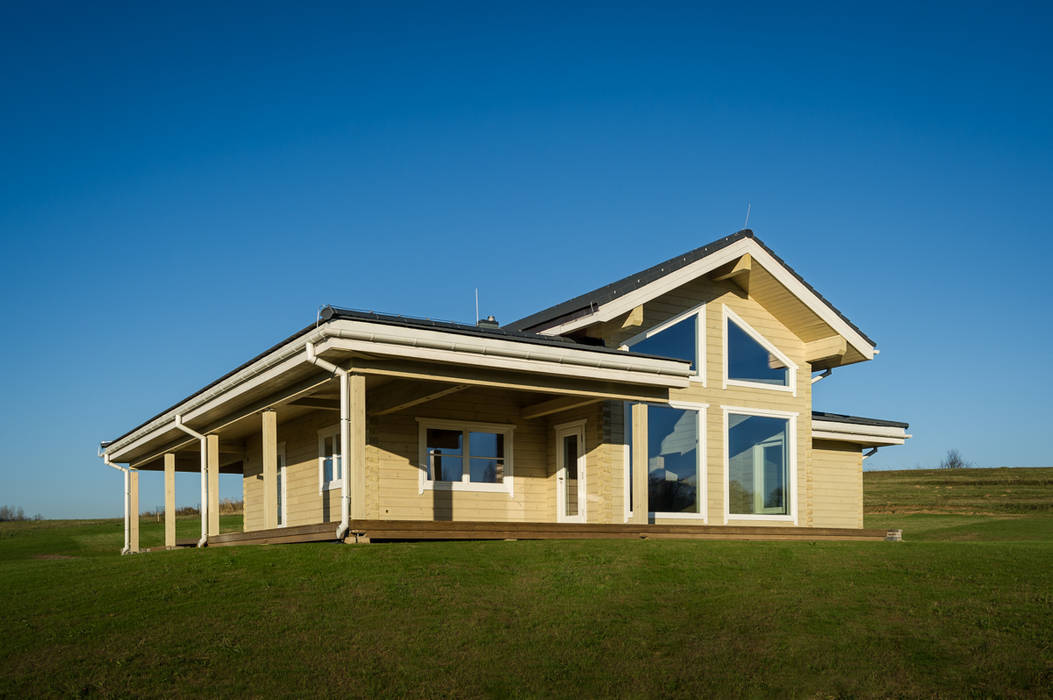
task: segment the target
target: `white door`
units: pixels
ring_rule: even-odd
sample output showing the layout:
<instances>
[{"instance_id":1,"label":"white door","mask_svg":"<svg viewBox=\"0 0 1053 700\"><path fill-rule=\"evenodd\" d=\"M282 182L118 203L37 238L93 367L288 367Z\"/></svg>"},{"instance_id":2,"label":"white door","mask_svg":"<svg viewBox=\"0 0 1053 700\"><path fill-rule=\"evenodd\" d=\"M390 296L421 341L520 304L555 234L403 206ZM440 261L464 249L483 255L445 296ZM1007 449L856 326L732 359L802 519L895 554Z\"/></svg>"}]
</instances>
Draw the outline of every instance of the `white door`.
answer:
<instances>
[{"instance_id":1,"label":"white door","mask_svg":"<svg viewBox=\"0 0 1053 700\"><path fill-rule=\"evenodd\" d=\"M585 474L586 470L584 428L583 422L569 425L557 426L555 431L556 449L557 507L557 521L569 523L585 523L586 491Z\"/></svg>"},{"instance_id":2,"label":"white door","mask_svg":"<svg viewBox=\"0 0 1053 700\"><path fill-rule=\"evenodd\" d=\"M285 443L280 443L277 447L277 487L276 489L278 502L277 505L277 523L279 527L284 527L287 523L287 480L285 450Z\"/></svg>"}]
</instances>

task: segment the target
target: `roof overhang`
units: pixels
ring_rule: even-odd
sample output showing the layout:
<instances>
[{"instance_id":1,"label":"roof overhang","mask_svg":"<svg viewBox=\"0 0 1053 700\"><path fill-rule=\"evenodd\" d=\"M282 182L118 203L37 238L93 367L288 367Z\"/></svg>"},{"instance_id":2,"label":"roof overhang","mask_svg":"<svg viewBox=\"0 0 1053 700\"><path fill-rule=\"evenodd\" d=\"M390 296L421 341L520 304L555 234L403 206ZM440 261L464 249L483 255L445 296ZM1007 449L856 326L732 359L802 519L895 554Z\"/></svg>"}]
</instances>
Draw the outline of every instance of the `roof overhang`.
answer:
<instances>
[{"instance_id":1,"label":"roof overhang","mask_svg":"<svg viewBox=\"0 0 1053 700\"><path fill-rule=\"evenodd\" d=\"M751 256L752 261L760 265L786 289L840 336L865 360L873 359L876 353L874 344L870 341L825 300L761 243L750 235L743 237L667 274L635 288L607 302L589 306L572 315L556 320L546 327L538 328L537 332L548 335L565 335L597 323L609 322L643 304L747 255Z\"/></svg>"},{"instance_id":2,"label":"roof overhang","mask_svg":"<svg viewBox=\"0 0 1053 700\"><path fill-rule=\"evenodd\" d=\"M189 445L194 441L174 426L175 415L199 431L214 431L255 412L307 395L333 379L306 358L306 345L313 342L316 354L356 371L389 375L412 368L421 379L472 381L481 384L576 395L653 400L669 389L687 387L691 372L689 362L565 344L541 344L374 322L334 319L304 331L119 438L101 446L113 462L130 462ZM433 377L424 368L441 368ZM489 384L488 376L500 377L502 381Z\"/></svg>"},{"instance_id":3,"label":"roof overhang","mask_svg":"<svg viewBox=\"0 0 1053 700\"><path fill-rule=\"evenodd\" d=\"M812 440L828 440L855 444L864 447L877 447L891 445L901 445L912 436L906 432L907 428L896 425L875 425L862 423L857 420L820 419L812 417Z\"/></svg>"}]
</instances>

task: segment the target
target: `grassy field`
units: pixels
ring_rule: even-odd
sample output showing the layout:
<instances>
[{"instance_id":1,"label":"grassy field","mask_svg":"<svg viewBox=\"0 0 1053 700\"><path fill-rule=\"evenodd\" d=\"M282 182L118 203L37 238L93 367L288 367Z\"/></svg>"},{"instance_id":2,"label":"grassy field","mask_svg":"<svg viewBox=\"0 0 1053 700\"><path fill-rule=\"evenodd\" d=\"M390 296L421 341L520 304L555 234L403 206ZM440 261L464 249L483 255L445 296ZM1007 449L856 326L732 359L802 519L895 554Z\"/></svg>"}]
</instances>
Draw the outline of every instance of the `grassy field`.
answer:
<instances>
[{"instance_id":1,"label":"grassy field","mask_svg":"<svg viewBox=\"0 0 1053 700\"><path fill-rule=\"evenodd\" d=\"M661 697L875 697L1050 697L1053 684L1053 517L1046 508L1023 514L867 514L867 526L905 528L904 543L615 541L414 543L357 545L316 544L175 551L120 557L120 521L0 523L0 696L75 695L219 696L246 695ZM160 524L143 522L143 542L161 542ZM193 537L198 520L179 520L180 536ZM238 527L235 515L223 527Z\"/></svg>"},{"instance_id":2,"label":"grassy field","mask_svg":"<svg viewBox=\"0 0 1053 700\"><path fill-rule=\"evenodd\" d=\"M989 469L946 469L864 472L864 513L894 513L1053 514L1053 468L1002 468Z\"/></svg>"}]
</instances>

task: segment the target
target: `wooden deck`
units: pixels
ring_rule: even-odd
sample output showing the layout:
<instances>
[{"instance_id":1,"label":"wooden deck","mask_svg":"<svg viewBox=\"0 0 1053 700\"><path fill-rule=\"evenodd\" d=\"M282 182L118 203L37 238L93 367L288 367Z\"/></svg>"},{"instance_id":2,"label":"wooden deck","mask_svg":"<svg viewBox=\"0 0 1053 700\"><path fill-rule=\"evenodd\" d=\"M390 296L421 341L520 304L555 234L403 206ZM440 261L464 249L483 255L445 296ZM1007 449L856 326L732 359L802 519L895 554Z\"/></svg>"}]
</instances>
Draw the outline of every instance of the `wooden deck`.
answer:
<instances>
[{"instance_id":1,"label":"wooden deck","mask_svg":"<svg viewBox=\"0 0 1053 700\"><path fill-rule=\"evenodd\" d=\"M692 525L586 524L364 520L352 520L348 541L424 540L613 539L678 539L713 540L884 541L887 530L828 528L716 526ZM216 535L209 538L209 546L227 546L327 541L336 541L336 522Z\"/></svg>"}]
</instances>

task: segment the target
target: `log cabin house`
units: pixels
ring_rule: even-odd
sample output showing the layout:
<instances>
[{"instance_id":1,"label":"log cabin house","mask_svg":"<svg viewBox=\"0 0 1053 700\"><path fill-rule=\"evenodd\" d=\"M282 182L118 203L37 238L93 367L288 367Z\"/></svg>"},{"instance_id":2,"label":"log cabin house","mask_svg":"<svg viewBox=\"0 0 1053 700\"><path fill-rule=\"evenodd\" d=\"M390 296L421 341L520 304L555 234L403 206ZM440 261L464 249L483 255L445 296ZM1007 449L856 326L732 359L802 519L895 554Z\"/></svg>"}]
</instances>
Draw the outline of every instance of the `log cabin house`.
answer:
<instances>
[{"instance_id":1,"label":"log cabin house","mask_svg":"<svg viewBox=\"0 0 1053 700\"><path fill-rule=\"evenodd\" d=\"M192 470L201 474L201 546L257 542L445 538L625 537L861 538L885 534L862 530L862 463L864 451L905 442L907 423L813 411L811 385L837 368L874 359L876 344L748 230L744 230L502 327L490 318L470 325L325 307L315 322L114 440L100 444L100 457L125 474L125 552L138 552L138 473L147 469L165 472L165 547L176 546L174 472ZM243 533L220 533L218 474L241 474L244 500Z\"/></svg>"}]
</instances>

